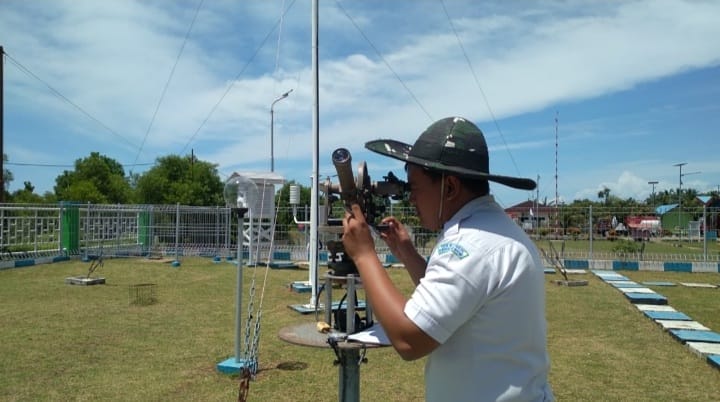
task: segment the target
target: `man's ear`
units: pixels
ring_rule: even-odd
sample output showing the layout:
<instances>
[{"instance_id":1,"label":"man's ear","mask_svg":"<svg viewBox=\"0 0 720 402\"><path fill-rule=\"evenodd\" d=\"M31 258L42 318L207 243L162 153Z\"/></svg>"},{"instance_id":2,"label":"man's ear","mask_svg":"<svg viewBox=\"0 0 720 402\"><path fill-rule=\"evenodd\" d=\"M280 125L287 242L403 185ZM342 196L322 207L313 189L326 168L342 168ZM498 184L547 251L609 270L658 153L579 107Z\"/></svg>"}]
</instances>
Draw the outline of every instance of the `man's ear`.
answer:
<instances>
[{"instance_id":1,"label":"man's ear","mask_svg":"<svg viewBox=\"0 0 720 402\"><path fill-rule=\"evenodd\" d=\"M450 199L455 197L458 195L459 189L460 184L458 178L454 176L448 176L447 178L446 191L446 198Z\"/></svg>"}]
</instances>

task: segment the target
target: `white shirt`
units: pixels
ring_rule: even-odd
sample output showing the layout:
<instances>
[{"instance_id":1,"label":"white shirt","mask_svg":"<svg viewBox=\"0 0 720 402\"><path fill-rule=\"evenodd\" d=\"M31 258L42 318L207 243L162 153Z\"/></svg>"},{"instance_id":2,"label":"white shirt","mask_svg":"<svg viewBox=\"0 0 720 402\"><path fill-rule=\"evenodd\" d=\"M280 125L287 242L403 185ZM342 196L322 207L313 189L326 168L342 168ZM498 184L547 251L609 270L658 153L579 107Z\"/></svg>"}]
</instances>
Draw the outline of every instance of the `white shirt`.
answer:
<instances>
[{"instance_id":1,"label":"white shirt","mask_svg":"<svg viewBox=\"0 0 720 402\"><path fill-rule=\"evenodd\" d=\"M549 360L546 347L544 269L536 247L523 231L506 214L490 195L472 200L458 211L444 226L442 234L428 261L426 272L405 307L404 312L416 325L440 344L428 357L425 372L427 401L457 402L466 401L533 401L554 400L548 382Z\"/></svg>"}]
</instances>

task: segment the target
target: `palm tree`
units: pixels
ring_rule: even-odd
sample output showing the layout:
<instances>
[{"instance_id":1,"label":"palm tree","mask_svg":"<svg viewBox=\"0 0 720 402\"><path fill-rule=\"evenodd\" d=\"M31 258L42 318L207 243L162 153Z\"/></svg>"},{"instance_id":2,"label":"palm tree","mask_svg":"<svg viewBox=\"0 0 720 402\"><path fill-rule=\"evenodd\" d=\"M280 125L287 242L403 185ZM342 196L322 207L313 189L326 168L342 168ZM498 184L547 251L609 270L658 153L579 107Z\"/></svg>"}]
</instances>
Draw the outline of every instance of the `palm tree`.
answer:
<instances>
[{"instance_id":1,"label":"palm tree","mask_svg":"<svg viewBox=\"0 0 720 402\"><path fill-rule=\"evenodd\" d=\"M604 185L602 190L598 192L598 198L602 199L600 200L604 199L605 204L607 205L609 201L609 195L611 190L605 186Z\"/></svg>"}]
</instances>

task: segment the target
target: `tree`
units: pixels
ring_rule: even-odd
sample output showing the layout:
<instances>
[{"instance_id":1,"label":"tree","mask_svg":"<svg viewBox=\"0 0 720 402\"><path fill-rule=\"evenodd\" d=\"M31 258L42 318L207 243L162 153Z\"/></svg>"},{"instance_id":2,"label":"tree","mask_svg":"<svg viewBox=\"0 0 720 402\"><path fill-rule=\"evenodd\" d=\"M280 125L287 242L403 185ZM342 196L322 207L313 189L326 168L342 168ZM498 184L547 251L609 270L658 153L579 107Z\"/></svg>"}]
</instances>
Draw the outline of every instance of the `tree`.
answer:
<instances>
[{"instance_id":1,"label":"tree","mask_svg":"<svg viewBox=\"0 0 720 402\"><path fill-rule=\"evenodd\" d=\"M207 162L198 160L191 156L168 155L157 159L153 167L137 178L136 193L138 202L146 204L177 204L199 206L209 206L224 205L223 193L224 185L217 172L217 165Z\"/></svg>"},{"instance_id":2,"label":"tree","mask_svg":"<svg viewBox=\"0 0 720 402\"><path fill-rule=\"evenodd\" d=\"M58 199L66 201L88 202L100 204L115 203L127 203L132 201L133 197L132 191L125 177L125 173L121 164L113 159L93 151L88 157L76 160L74 171L65 171L56 178L55 193Z\"/></svg>"},{"instance_id":3,"label":"tree","mask_svg":"<svg viewBox=\"0 0 720 402\"><path fill-rule=\"evenodd\" d=\"M35 194L34 191L35 188L30 181L24 181L24 188L19 190L14 191L10 196L10 200L14 203L41 203L45 201L42 196Z\"/></svg>"},{"instance_id":4,"label":"tree","mask_svg":"<svg viewBox=\"0 0 720 402\"><path fill-rule=\"evenodd\" d=\"M598 198L603 199L605 200L605 204L607 205L609 201L609 195L611 190L605 186L603 186L603 189L598 192Z\"/></svg>"},{"instance_id":5,"label":"tree","mask_svg":"<svg viewBox=\"0 0 720 402\"><path fill-rule=\"evenodd\" d=\"M1 189L5 192L6 198L5 196L6 201L8 199L7 195L9 194L8 191L10 183L14 180L14 177L12 172L6 168L3 168L3 177L4 189ZM7 154L3 153L3 161L6 162L8 161L8 157Z\"/></svg>"}]
</instances>

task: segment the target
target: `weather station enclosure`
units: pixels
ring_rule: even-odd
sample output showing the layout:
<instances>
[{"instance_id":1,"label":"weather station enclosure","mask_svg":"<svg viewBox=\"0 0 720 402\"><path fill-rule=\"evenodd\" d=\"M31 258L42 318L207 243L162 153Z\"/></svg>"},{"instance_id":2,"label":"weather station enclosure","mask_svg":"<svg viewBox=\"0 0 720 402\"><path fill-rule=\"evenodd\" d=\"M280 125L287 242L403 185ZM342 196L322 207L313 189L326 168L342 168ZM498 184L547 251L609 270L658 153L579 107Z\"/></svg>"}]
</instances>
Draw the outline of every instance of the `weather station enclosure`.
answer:
<instances>
[{"instance_id":1,"label":"weather station enclosure","mask_svg":"<svg viewBox=\"0 0 720 402\"><path fill-rule=\"evenodd\" d=\"M238 177L250 180L258 187L258 198L248 206L249 213L244 222L243 232L245 236L245 241L248 246L248 252L245 256L249 265L256 265L260 262L274 259L271 250L273 243L276 213L275 202L275 186L284 184L284 178L272 172L244 172L233 174L228 180Z\"/></svg>"}]
</instances>

